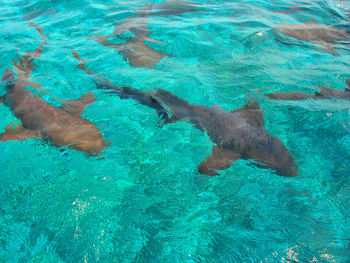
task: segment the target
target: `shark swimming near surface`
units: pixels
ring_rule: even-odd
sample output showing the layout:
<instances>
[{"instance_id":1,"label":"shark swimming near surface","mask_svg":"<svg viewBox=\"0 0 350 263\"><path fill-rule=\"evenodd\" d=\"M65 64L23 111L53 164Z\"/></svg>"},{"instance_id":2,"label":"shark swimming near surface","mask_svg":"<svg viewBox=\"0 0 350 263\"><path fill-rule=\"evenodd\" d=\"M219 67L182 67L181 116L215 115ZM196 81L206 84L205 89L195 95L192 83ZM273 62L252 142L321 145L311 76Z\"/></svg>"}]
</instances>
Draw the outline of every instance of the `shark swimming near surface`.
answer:
<instances>
[{"instance_id":1,"label":"shark swimming near surface","mask_svg":"<svg viewBox=\"0 0 350 263\"><path fill-rule=\"evenodd\" d=\"M321 85L319 86L319 90L314 93L316 94L311 94L303 92L281 92L271 93L265 94L265 96L271 99L278 100L293 100L314 99L326 99L330 98L341 99L346 99L350 100L350 79L347 79L346 82L347 87L343 90L339 90Z\"/></svg>"},{"instance_id":2,"label":"shark swimming near surface","mask_svg":"<svg viewBox=\"0 0 350 263\"><path fill-rule=\"evenodd\" d=\"M338 28L328 25L320 24L316 21L312 20L304 23L294 24L284 24L278 25L274 28L272 28L274 35L278 41L286 45L302 45L302 43L291 43L284 40L281 35L293 38L300 41L311 42L321 47L319 48L315 47L313 48L318 49L334 55L334 50L335 44L343 42L350 42L350 31L346 29Z\"/></svg>"},{"instance_id":3,"label":"shark swimming near surface","mask_svg":"<svg viewBox=\"0 0 350 263\"><path fill-rule=\"evenodd\" d=\"M12 62L18 74L16 78L12 70L7 69L1 78L1 83L6 83L6 91L5 95L0 97L0 102L9 107L12 112L22 123L17 125L14 123L7 126L4 133L0 134L0 141L4 142L12 140L18 140L22 141L31 138L41 138L45 141L49 142L55 146L64 146L82 151L90 155L97 155L107 146L106 142L102 136L100 131L96 125L80 116L87 105L92 104L95 100L95 96L90 92L75 100L68 100L58 101L63 105L60 107L56 107L48 103L28 89L27 86L34 87L38 87L37 83L31 81L30 76L34 66L33 59L40 58L43 48L46 44L46 39L42 28L33 23L29 23L36 28L43 38L43 43L33 52L27 52L19 59L18 63Z\"/></svg>"},{"instance_id":4,"label":"shark swimming near surface","mask_svg":"<svg viewBox=\"0 0 350 263\"><path fill-rule=\"evenodd\" d=\"M154 43L164 45L164 43L155 40L150 38L151 31L147 28L148 19L140 17L142 18L132 18L128 19L122 23L115 26L113 33L107 36L103 36L95 37L95 40L102 45L116 49L117 49L119 54L122 54L124 60L128 62L133 67L150 68L154 68L155 63L156 64L165 57L172 57L172 56L162 51L157 50L149 46L146 42ZM111 43L107 40L114 37L119 37L121 42L120 44ZM126 37L121 37L121 33L130 32L134 35Z\"/></svg>"},{"instance_id":5,"label":"shark swimming near surface","mask_svg":"<svg viewBox=\"0 0 350 263\"><path fill-rule=\"evenodd\" d=\"M148 43L153 43L161 45L165 43L150 38L151 32L147 27L149 21L146 17L152 16L169 15L176 15L190 12L203 11L195 7L202 5L201 4L192 2L182 1L175 0L175 1L164 2L156 5L147 5L141 8L136 12L136 16L129 18L123 22L114 26L114 29L112 33L108 35L94 37L95 40L102 45L113 48L118 50L118 53L123 55L123 59L128 62L132 67L151 68L165 57L175 57L160 50L153 49ZM115 37L119 37L121 43L115 44L108 40ZM132 36L121 36L126 32L132 33Z\"/></svg>"},{"instance_id":6,"label":"shark swimming near surface","mask_svg":"<svg viewBox=\"0 0 350 263\"><path fill-rule=\"evenodd\" d=\"M190 12L204 11L206 11L197 7L202 7L201 3L185 1L178 0L174 0L172 1L168 1L160 3L155 5L151 4L148 4L142 7L137 11L136 16L141 17L158 16L175 15L182 14Z\"/></svg>"},{"instance_id":7,"label":"shark swimming near surface","mask_svg":"<svg viewBox=\"0 0 350 263\"><path fill-rule=\"evenodd\" d=\"M211 155L207 157L205 161L198 166L198 170L200 173L213 176L218 175L218 171L229 168L237 159L245 159L254 160L258 167L273 169L278 174L282 176L296 176L298 172L298 167L293 156L278 138L269 135L264 126L263 112L260 108L259 103L253 102L246 103L243 107L229 112L223 110L216 106L210 107L199 105L191 104L187 101L178 97L163 89L159 89L155 92L144 92L128 86L114 86L106 79L97 75L85 67L86 60L81 59L77 52L73 51L74 56L81 61L80 68L89 74L99 78L96 82L99 88L118 95L122 99L132 99L137 101L141 104L154 109L164 122L163 125L179 121L186 120L202 131L206 132L210 139L214 144Z\"/></svg>"}]
</instances>

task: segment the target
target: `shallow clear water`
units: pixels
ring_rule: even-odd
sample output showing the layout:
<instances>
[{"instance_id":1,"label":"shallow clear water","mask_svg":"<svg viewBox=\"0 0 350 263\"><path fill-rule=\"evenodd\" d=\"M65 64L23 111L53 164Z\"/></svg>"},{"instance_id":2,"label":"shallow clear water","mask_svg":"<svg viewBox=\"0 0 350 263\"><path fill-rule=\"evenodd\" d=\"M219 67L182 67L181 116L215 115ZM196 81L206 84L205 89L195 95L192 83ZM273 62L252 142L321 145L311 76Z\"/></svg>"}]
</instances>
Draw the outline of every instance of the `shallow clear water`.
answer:
<instances>
[{"instance_id":1,"label":"shallow clear water","mask_svg":"<svg viewBox=\"0 0 350 263\"><path fill-rule=\"evenodd\" d=\"M113 26L135 15L136 10L148 1L67 1L30 1L2 0L0 6L0 73L10 67L18 54L34 50L42 41L38 32L27 24L32 21L43 27L47 40L41 58L36 60L32 80L42 83L43 99L58 106L54 98L74 99L92 90L98 99L82 115L97 125L111 144L103 153L103 158L91 157L71 149L59 149L35 140L0 142L0 262L350 262L350 101L332 99L316 101L279 102L266 99L262 94L280 91L311 91L306 86L328 85L339 90L345 89L345 80L349 78L350 52L340 46L335 56L313 48L309 43L301 46L280 44L269 29L277 24L300 23L313 19L329 25L344 25L350 22L347 16L350 12L349 2L331 1L201 1L204 11L171 16L152 16L148 25L152 38L165 44L150 43L151 47L175 56L163 58L153 69L131 67L116 50L99 44L88 37L111 34ZM186 122L178 122L159 128L159 119L153 110L130 100L121 100L117 97L97 90L92 78L77 67L78 61L71 55L72 48L88 61L87 67L118 85L129 85L148 92L163 88L190 102L209 106L219 105L226 110L242 107L249 95L262 104L267 132L281 139L294 156L299 166L299 176L294 178L279 177L268 170L252 166L250 161L240 160L214 178L197 173L197 166L210 154L212 143L207 135ZM0 131L17 119L6 106L0 105ZM6 92L2 84L0 95Z\"/></svg>"}]
</instances>

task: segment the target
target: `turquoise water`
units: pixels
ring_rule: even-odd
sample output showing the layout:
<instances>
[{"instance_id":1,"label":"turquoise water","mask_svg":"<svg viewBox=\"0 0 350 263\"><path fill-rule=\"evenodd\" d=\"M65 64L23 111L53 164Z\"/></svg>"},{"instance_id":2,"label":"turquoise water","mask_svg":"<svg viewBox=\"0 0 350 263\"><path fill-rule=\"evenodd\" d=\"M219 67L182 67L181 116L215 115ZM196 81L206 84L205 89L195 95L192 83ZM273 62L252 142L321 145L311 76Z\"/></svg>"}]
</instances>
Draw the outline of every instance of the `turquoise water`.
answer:
<instances>
[{"instance_id":1,"label":"turquoise water","mask_svg":"<svg viewBox=\"0 0 350 263\"><path fill-rule=\"evenodd\" d=\"M339 47L336 56L314 49L309 43L302 46L284 45L276 41L270 28L280 24L300 23L313 19L328 25L345 25L349 22L350 4L337 1L201 1L203 11L177 15L152 16L148 25L151 38L166 44L149 43L153 48L175 56L164 58L151 69L131 67L116 50L99 44L90 37L111 34L114 25L134 16L136 10L150 2L144 1L76 1L2 0L0 4L0 74L10 67L18 54L34 50L42 41L40 34L27 24L32 21L43 27L47 40L41 58L36 60L32 80L42 83L42 99L59 106L55 99L74 99L92 90L98 99L82 115L103 130L104 138L113 143L97 158L72 149L60 149L36 140L0 142L0 262L350 262L350 101L332 99L328 100L283 102L268 100L261 94L280 91L310 91L309 86L327 85L340 90L345 89L345 80L349 78L350 52ZM159 128L159 118L152 109L98 90L91 77L77 67L78 61L72 56L71 49L76 50L87 61L88 68L110 80L115 85L129 85L144 91L154 91L163 88L190 102L208 106L219 105L226 110L242 107L248 94L259 101L264 112L266 128L270 134L279 138L293 154L299 166L299 176L293 178L279 177L268 170L255 167L247 160L237 160L231 168L219 172L221 176L211 177L197 173L197 166L210 154L212 144L207 135L186 122L178 122ZM6 106L0 105L0 131L17 119ZM6 91L1 85L0 96Z\"/></svg>"}]
</instances>

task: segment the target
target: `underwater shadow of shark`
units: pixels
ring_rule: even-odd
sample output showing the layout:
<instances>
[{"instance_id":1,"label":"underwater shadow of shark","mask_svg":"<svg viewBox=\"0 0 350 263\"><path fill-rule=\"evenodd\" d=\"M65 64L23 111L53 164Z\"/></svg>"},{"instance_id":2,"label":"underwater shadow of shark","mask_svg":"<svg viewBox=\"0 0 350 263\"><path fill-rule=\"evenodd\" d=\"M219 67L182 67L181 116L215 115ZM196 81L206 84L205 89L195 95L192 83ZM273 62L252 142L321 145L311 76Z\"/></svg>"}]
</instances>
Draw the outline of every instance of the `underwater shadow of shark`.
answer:
<instances>
[{"instance_id":1,"label":"underwater shadow of shark","mask_svg":"<svg viewBox=\"0 0 350 263\"><path fill-rule=\"evenodd\" d=\"M214 144L211 155L207 157L205 161L198 166L198 171L203 174L210 175L218 175L217 171L229 168L237 159L249 159L259 162L258 166L264 168L271 168L278 174L282 176L297 176L298 167L294 158L288 150L279 139L268 134L264 127L264 122L263 113L257 102L246 103L242 108L234 110L230 112L222 110L217 107L209 107L192 104L178 97L163 89L159 89L155 92L145 92L127 86L125 87L114 86L106 79L97 75L91 71L85 68L86 61L81 59L77 53L73 51L73 55L83 63L78 66L89 74L102 79L102 81L95 81L98 87L110 93L115 93L122 99L133 99L137 101L141 104L155 109L157 113L163 120L163 125L177 121L186 120L193 124L197 128L206 132L210 139Z\"/></svg>"},{"instance_id":2,"label":"underwater shadow of shark","mask_svg":"<svg viewBox=\"0 0 350 263\"><path fill-rule=\"evenodd\" d=\"M0 141L4 142L12 140L18 140L22 141L31 138L40 138L51 143L56 146L64 146L82 151L90 155L98 155L102 150L107 145L101 134L101 132L96 125L80 116L84 110L86 106L92 103L96 100L93 94L90 92L84 95L80 99L74 100L68 100L58 101L63 105L60 107L56 107L48 103L27 89L25 86L38 87L38 84L31 81L30 76L34 66L33 61L35 58L39 58L42 52L42 47L47 43L42 28L30 22L30 26L35 26L44 39L43 43L32 53L26 52L24 56L20 58L18 63L13 62L18 74L16 80L12 70L6 70L2 77L1 83L7 83L5 96L0 96L0 103L4 103L22 123L13 128L15 122L7 126L4 133L0 134Z\"/></svg>"}]
</instances>

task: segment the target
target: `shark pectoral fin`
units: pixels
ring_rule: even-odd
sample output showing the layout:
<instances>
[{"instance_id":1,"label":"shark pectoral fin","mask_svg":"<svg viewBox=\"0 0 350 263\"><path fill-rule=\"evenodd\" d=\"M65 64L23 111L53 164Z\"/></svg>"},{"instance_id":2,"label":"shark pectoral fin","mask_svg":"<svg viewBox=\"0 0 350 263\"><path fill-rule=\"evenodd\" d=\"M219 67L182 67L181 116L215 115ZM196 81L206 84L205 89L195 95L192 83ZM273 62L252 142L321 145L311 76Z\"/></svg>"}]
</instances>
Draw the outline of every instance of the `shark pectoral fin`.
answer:
<instances>
[{"instance_id":1,"label":"shark pectoral fin","mask_svg":"<svg viewBox=\"0 0 350 263\"><path fill-rule=\"evenodd\" d=\"M226 169L230 167L234 161L241 158L241 154L233 151L221 148L217 146L213 146L212 149L212 154L206 158L206 160L198 166L198 172L202 174L213 176L218 175L217 171Z\"/></svg>"},{"instance_id":2,"label":"shark pectoral fin","mask_svg":"<svg viewBox=\"0 0 350 263\"><path fill-rule=\"evenodd\" d=\"M78 99L76 100L65 100L61 102L63 104L61 108L70 114L76 116L80 116L84 110L86 106L91 104L96 101L96 98L91 91Z\"/></svg>"},{"instance_id":3,"label":"shark pectoral fin","mask_svg":"<svg viewBox=\"0 0 350 263\"><path fill-rule=\"evenodd\" d=\"M13 129L10 128L14 125L14 123L10 123L5 129L5 132L1 134L0 135L0 141L5 142L5 141L16 140L23 141L30 138L37 137L41 137L39 132L27 129L25 129L22 125L18 125Z\"/></svg>"},{"instance_id":4,"label":"shark pectoral fin","mask_svg":"<svg viewBox=\"0 0 350 263\"><path fill-rule=\"evenodd\" d=\"M263 112L260 108L260 104L257 102L248 102L241 108L231 111L232 113L236 112L240 113L242 117L243 117L252 125L259 128L264 126L264 121Z\"/></svg>"},{"instance_id":5,"label":"shark pectoral fin","mask_svg":"<svg viewBox=\"0 0 350 263\"><path fill-rule=\"evenodd\" d=\"M165 45L165 43L152 39L148 37L145 37L144 39L149 42L158 44Z\"/></svg>"},{"instance_id":6,"label":"shark pectoral fin","mask_svg":"<svg viewBox=\"0 0 350 263\"><path fill-rule=\"evenodd\" d=\"M336 52L333 45L330 44L322 41L318 41L317 44L321 47L314 47L315 50L320 50L330 54L334 56L336 55Z\"/></svg>"}]
</instances>

